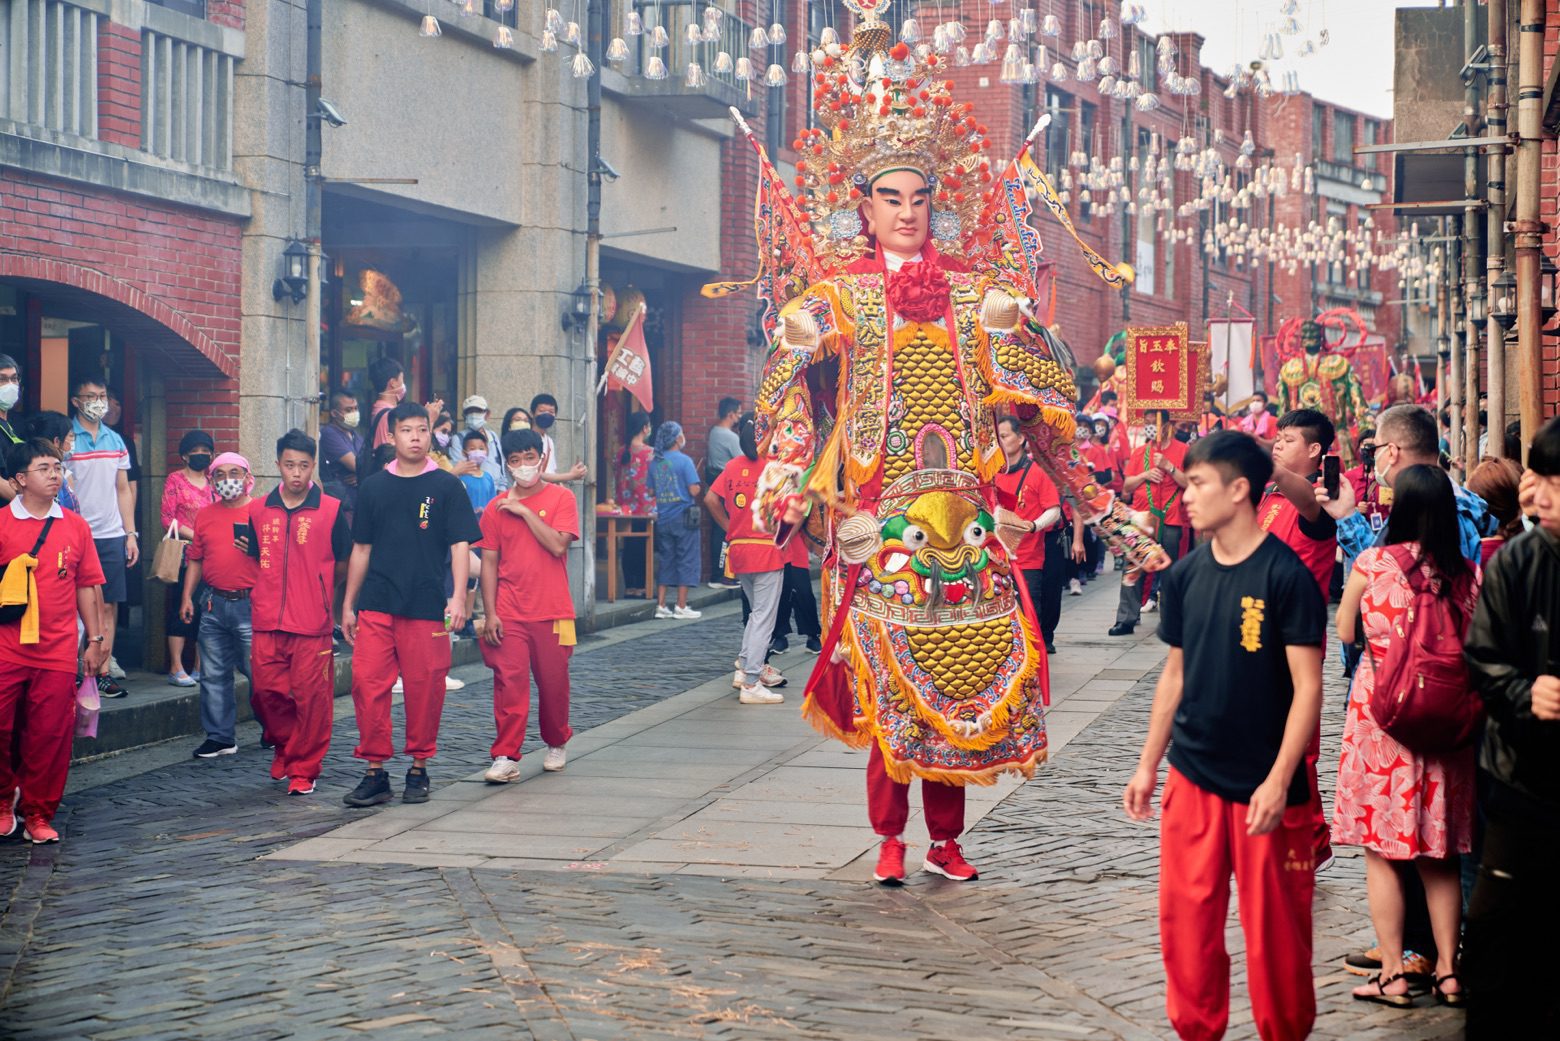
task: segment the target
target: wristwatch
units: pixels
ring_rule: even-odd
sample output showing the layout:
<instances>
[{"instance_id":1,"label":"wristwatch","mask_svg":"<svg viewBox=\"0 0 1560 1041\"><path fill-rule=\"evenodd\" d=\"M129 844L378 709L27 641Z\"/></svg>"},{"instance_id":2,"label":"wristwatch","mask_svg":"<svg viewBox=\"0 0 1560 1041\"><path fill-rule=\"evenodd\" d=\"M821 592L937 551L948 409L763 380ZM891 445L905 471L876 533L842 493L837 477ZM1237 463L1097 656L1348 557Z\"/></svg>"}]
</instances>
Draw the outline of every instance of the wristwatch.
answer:
<instances>
[{"instance_id":1,"label":"wristwatch","mask_svg":"<svg viewBox=\"0 0 1560 1041\"><path fill-rule=\"evenodd\" d=\"M132 531L128 531L125 533L127 538L138 538L138 532Z\"/></svg>"}]
</instances>

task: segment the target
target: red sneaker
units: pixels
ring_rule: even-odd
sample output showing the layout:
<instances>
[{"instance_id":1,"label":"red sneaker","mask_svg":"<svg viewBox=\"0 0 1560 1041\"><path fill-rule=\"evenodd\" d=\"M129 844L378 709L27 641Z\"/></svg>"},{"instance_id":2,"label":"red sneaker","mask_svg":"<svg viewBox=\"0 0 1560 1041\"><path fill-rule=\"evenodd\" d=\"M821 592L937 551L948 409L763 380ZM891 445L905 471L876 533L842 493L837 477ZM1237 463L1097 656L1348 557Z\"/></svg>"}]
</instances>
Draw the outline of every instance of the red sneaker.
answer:
<instances>
[{"instance_id":1,"label":"red sneaker","mask_svg":"<svg viewBox=\"0 0 1560 1041\"><path fill-rule=\"evenodd\" d=\"M35 844L58 843L60 839L59 833L52 827L49 821L40 814L30 814L25 818L24 829L24 838Z\"/></svg>"},{"instance_id":2,"label":"red sneaker","mask_svg":"<svg viewBox=\"0 0 1560 1041\"><path fill-rule=\"evenodd\" d=\"M273 780L282 780L286 778L286 771L283 759L279 751L273 755L273 760L270 769L270 775Z\"/></svg>"},{"instance_id":3,"label":"red sneaker","mask_svg":"<svg viewBox=\"0 0 1560 1041\"><path fill-rule=\"evenodd\" d=\"M929 850L923 865L924 869L956 881L966 881L978 879L978 873L975 867L966 861L956 840L949 840L939 845L933 845Z\"/></svg>"},{"instance_id":4,"label":"red sneaker","mask_svg":"<svg viewBox=\"0 0 1560 1041\"><path fill-rule=\"evenodd\" d=\"M876 881L885 886L901 886L905 877L904 859L905 855L905 843L897 839L887 838L882 842L874 877Z\"/></svg>"},{"instance_id":5,"label":"red sneaker","mask_svg":"<svg viewBox=\"0 0 1560 1041\"><path fill-rule=\"evenodd\" d=\"M315 781L310 779L296 777L289 780L287 795L292 796L306 796L315 792Z\"/></svg>"}]
</instances>

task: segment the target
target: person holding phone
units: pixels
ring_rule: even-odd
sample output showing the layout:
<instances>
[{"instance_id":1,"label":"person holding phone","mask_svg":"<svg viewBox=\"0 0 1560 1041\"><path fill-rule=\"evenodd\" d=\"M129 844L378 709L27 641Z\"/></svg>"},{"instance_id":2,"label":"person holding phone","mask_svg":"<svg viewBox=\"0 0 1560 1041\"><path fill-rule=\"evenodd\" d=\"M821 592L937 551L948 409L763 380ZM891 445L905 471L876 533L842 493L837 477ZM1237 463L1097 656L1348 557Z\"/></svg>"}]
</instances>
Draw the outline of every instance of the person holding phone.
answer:
<instances>
[{"instance_id":1,"label":"person holding phone","mask_svg":"<svg viewBox=\"0 0 1560 1041\"><path fill-rule=\"evenodd\" d=\"M1337 555L1337 525L1319 503L1315 488L1325 478L1328 460L1332 459L1332 482L1325 487L1335 496L1339 483L1335 456L1329 456L1336 436L1334 424L1318 410L1305 408L1292 410L1279 418L1272 446L1273 474L1257 510L1260 528L1278 537L1297 554L1314 579L1325 604ZM1324 869L1332 859L1329 825L1320 796L1316 770L1320 747L1320 725L1306 751L1304 769L1309 786L1313 849L1318 870Z\"/></svg>"},{"instance_id":2,"label":"person holding phone","mask_svg":"<svg viewBox=\"0 0 1560 1041\"><path fill-rule=\"evenodd\" d=\"M277 441L277 462L282 481L269 495L250 504L246 546L260 564L252 595L253 641L251 679L254 699L274 745L271 778L288 780L288 796L312 795L330 740L333 717L334 663L332 640L332 599L336 582L352 550L352 536L341 501L323 493L314 479L318 449L314 438L294 428Z\"/></svg>"},{"instance_id":3,"label":"person holding phone","mask_svg":"<svg viewBox=\"0 0 1560 1041\"><path fill-rule=\"evenodd\" d=\"M180 615L187 623L195 619L197 598L202 606L197 638L202 667L199 682L201 723L207 739L192 753L195 758L209 759L237 753L236 730L235 669L250 678L252 634L250 595L257 577L257 564L238 543L248 533L250 496L255 481L246 458L228 451L213 458L208 474L218 500L196 512L191 541L185 553L187 562Z\"/></svg>"}]
</instances>

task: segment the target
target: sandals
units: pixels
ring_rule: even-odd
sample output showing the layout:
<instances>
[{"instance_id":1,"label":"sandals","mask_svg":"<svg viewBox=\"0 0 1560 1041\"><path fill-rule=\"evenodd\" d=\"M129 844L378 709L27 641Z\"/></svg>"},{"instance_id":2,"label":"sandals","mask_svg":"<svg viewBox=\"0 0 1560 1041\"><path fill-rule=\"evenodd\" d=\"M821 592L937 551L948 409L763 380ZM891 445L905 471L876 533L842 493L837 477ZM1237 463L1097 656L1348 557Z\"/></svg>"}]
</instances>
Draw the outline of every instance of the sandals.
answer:
<instances>
[{"instance_id":1,"label":"sandals","mask_svg":"<svg viewBox=\"0 0 1560 1041\"><path fill-rule=\"evenodd\" d=\"M1448 980L1458 980L1457 973L1450 973L1444 976L1432 976L1432 992L1437 1003L1444 1006L1456 1008L1467 1006L1467 994L1463 989L1453 992L1447 992L1442 990L1441 984Z\"/></svg>"},{"instance_id":2,"label":"sandals","mask_svg":"<svg viewBox=\"0 0 1560 1041\"><path fill-rule=\"evenodd\" d=\"M1365 986L1374 988L1374 992L1362 994L1355 990L1352 995L1354 999L1383 1005L1399 1009L1412 1009L1415 1004L1413 996L1409 993L1393 994L1385 992L1385 987L1406 978L1402 972L1388 977L1378 974L1369 981Z\"/></svg>"}]
</instances>

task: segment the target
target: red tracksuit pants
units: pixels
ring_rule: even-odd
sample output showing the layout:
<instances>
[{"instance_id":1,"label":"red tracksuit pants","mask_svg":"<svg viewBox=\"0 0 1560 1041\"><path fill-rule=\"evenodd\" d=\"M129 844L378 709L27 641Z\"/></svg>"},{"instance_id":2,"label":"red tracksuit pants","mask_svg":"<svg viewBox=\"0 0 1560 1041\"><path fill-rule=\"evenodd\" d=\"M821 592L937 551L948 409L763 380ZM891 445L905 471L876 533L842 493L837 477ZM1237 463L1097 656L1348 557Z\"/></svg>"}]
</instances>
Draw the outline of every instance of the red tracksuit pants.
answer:
<instances>
[{"instance_id":1,"label":"red tracksuit pants","mask_svg":"<svg viewBox=\"0 0 1560 1041\"><path fill-rule=\"evenodd\" d=\"M572 647L562 645L551 621L517 621L501 618L503 633L501 644L495 648L484 639L479 643L483 660L494 673L494 709L496 737L490 749L490 756L519 760L526 730L530 701L531 677L535 676L538 695L540 732L544 742L550 747L562 747L573 736L569 723L570 686L569 667Z\"/></svg>"},{"instance_id":2,"label":"red tracksuit pants","mask_svg":"<svg viewBox=\"0 0 1560 1041\"><path fill-rule=\"evenodd\" d=\"M10 812L10 801L19 786L21 794L17 812L24 817L38 814L51 821L64 794L75 727L75 673L9 665L0 670L0 813ZM12 763L13 750L18 758Z\"/></svg>"},{"instance_id":3,"label":"red tracksuit pants","mask_svg":"<svg viewBox=\"0 0 1560 1041\"><path fill-rule=\"evenodd\" d=\"M871 749L867 772L867 793L869 818L875 833L886 838L903 835L909 812L909 784L895 781L887 774L880 746L874 740ZM956 839L964 829L965 792L963 787L922 779L923 809L930 838L934 842Z\"/></svg>"},{"instance_id":4,"label":"red tracksuit pants","mask_svg":"<svg viewBox=\"0 0 1560 1041\"><path fill-rule=\"evenodd\" d=\"M417 760L436 755L438 731L445 697L445 681L451 665L451 640L441 621L405 618L372 611L358 612L358 631L354 647L352 695L360 739L353 756L379 763L392 757L391 691L398 674L403 682L406 727L404 753Z\"/></svg>"},{"instance_id":5,"label":"red tracksuit pants","mask_svg":"<svg viewBox=\"0 0 1560 1041\"><path fill-rule=\"evenodd\" d=\"M278 631L254 631L252 639L251 678L253 694L275 747L273 772L293 778L316 780L329 746L333 721L334 687L334 660L331 635L305 636Z\"/></svg>"},{"instance_id":6,"label":"red tracksuit pants","mask_svg":"<svg viewBox=\"0 0 1560 1041\"><path fill-rule=\"evenodd\" d=\"M1265 1041L1300 1041L1310 1033L1316 1012L1312 965L1312 907L1314 868L1309 806L1289 806L1278 828L1262 836L1248 836L1244 819L1248 808L1205 791L1171 768L1162 799L1160 894L1160 934L1168 985L1167 1008L1172 1025L1182 1041L1218 1041L1225 1033L1229 1014L1230 960L1225 944L1231 872L1237 882L1240 921L1245 935L1249 993L1258 1034Z\"/></svg>"}]
</instances>

